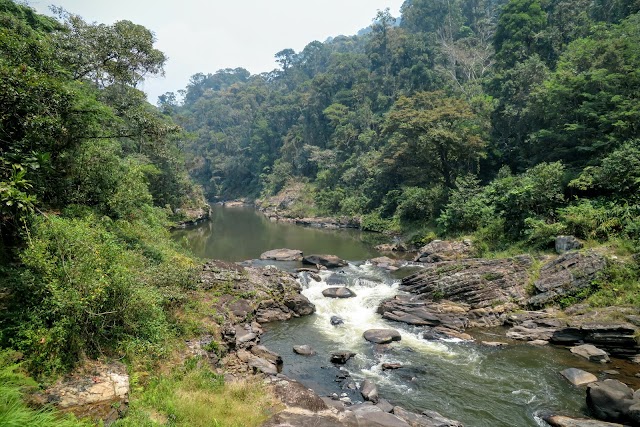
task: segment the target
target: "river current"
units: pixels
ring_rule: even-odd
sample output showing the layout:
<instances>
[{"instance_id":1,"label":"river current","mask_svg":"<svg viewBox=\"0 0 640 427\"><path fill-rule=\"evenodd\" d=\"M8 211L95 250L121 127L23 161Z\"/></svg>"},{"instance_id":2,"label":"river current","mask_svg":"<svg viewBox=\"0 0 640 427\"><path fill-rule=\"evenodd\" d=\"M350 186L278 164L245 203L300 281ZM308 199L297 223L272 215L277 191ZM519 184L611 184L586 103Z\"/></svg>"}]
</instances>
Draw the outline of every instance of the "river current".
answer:
<instances>
[{"instance_id":1,"label":"river current","mask_svg":"<svg viewBox=\"0 0 640 427\"><path fill-rule=\"evenodd\" d=\"M539 415L550 412L571 416L585 415L585 391L574 387L559 375L560 371L569 367L578 367L598 374L598 367L576 357L565 349L554 347L534 347L525 343L508 341L501 330L471 330L476 342L454 340L426 341L420 337L421 328L385 320L375 311L381 301L398 294L399 279L410 272L411 267L392 274L365 261L379 254L371 247L377 236L355 231L310 229L288 224L273 223L250 208L226 208L215 206L212 221L195 228L176 232L175 238L182 241L198 256L233 261L256 259L263 251L279 248L301 249L306 253L330 253L349 260L349 266L333 271L322 271L319 282L306 275L302 276L303 293L316 305L316 313L308 317L266 325L262 343L283 356L284 374L300 381L320 394L347 397L354 402L362 400L355 386L365 379L370 379L378 385L382 398L413 411L434 410L447 417L461 421L467 426L488 427L545 426ZM399 330L403 339L389 346L377 346L366 341L361 336L366 329L391 328ZM347 299L331 299L323 297L321 291L336 284L345 284L356 293L356 297ZM329 353L347 349L358 354L340 369L329 362ZM292 346L310 344L316 352L312 357L293 354ZM254 261L257 265L269 264L290 270L300 266L296 263ZM480 341L502 341L510 344L499 348L482 345ZM382 370L382 363L400 363L402 368L395 370ZM333 327L330 318L338 315L345 323Z\"/></svg>"}]
</instances>

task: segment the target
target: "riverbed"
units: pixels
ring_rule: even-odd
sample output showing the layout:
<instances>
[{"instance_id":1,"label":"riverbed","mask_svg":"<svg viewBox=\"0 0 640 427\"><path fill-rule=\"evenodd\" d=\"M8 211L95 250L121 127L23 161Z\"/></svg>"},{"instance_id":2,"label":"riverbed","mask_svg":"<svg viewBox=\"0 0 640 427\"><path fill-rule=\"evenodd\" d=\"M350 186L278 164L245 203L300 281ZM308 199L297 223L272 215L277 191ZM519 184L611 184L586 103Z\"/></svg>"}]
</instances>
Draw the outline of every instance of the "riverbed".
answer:
<instances>
[{"instance_id":1,"label":"riverbed","mask_svg":"<svg viewBox=\"0 0 640 427\"><path fill-rule=\"evenodd\" d=\"M362 400L355 386L366 378L378 384L382 398L414 411L435 410L447 417L461 421L467 426L492 427L535 426L547 425L539 417L546 411L571 416L586 415L584 391L571 385L558 374L567 367L578 367L599 375L599 369L608 369L580 359L565 349L557 347L536 347L520 342L508 341L500 329L470 331L476 338L475 342L456 340L427 341L421 338L421 329L383 319L375 312L381 300L398 294L398 282L404 271L390 273L365 261L379 255L372 246L380 236L355 230L336 230L314 229L272 222L251 208L227 208L215 206L211 221L191 229L176 232L174 237L189 247L197 256L232 261L256 260L263 251L279 248L301 249L306 253L331 253L349 261L349 266L333 271L321 271L320 282L305 274L301 279L304 293L316 306L316 314L291 321L266 325L262 343L283 356L284 374L300 381L320 394L347 397L354 402ZM393 328L400 331L402 340L389 346L377 346L362 339L363 331L373 328ZM348 299L329 299L322 296L322 290L337 284L345 284L356 293L356 297ZM346 349L358 354L341 369L328 362L329 352ZM292 346L310 344L317 353L312 356L300 356L293 353ZM301 265L294 262L285 263L256 261L260 265L271 264L290 271ZM481 341L500 341L509 344L503 347L482 346ZM399 363L402 367L396 370L382 370L382 363ZM339 316L344 323L337 326L331 325L330 316Z\"/></svg>"}]
</instances>

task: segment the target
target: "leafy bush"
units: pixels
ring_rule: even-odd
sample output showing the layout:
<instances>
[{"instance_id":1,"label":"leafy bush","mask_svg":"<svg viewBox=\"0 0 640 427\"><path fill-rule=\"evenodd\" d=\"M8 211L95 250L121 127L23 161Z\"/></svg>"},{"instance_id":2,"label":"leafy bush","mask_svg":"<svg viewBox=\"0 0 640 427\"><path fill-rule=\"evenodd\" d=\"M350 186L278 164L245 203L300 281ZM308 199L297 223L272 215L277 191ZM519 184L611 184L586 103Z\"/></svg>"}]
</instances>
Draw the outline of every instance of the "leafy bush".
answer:
<instances>
[{"instance_id":1,"label":"leafy bush","mask_svg":"<svg viewBox=\"0 0 640 427\"><path fill-rule=\"evenodd\" d=\"M552 245L556 237L564 232L566 226L561 223L548 223L543 220L535 218L527 218L525 221L525 228L524 232L527 241L532 247L543 249Z\"/></svg>"},{"instance_id":2,"label":"leafy bush","mask_svg":"<svg viewBox=\"0 0 640 427\"><path fill-rule=\"evenodd\" d=\"M361 216L361 228L366 231L383 232L389 231L394 228L394 224L392 220L384 219L380 217L379 213L375 212L369 214Z\"/></svg>"},{"instance_id":3,"label":"leafy bush","mask_svg":"<svg viewBox=\"0 0 640 427\"><path fill-rule=\"evenodd\" d=\"M338 188L333 190L329 189L323 189L316 192L314 197L316 205L321 212L327 214L332 214L336 213L340 211L340 206L342 201L346 196L346 191L340 188Z\"/></svg>"},{"instance_id":4,"label":"leafy bush","mask_svg":"<svg viewBox=\"0 0 640 427\"><path fill-rule=\"evenodd\" d=\"M475 230L487 224L493 213L493 211L490 201L485 192L480 186L480 182L474 177L470 175L456 179L456 189L452 192L444 209L437 221L446 233L466 232Z\"/></svg>"},{"instance_id":5,"label":"leafy bush","mask_svg":"<svg viewBox=\"0 0 640 427\"><path fill-rule=\"evenodd\" d=\"M402 196L399 197L399 202L396 210L396 214L402 223L409 223L417 221L427 222L433 220L442 207L446 193L444 186L440 185L435 185L431 188L411 187L407 187L403 189Z\"/></svg>"},{"instance_id":6,"label":"leafy bush","mask_svg":"<svg viewBox=\"0 0 640 427\"><path fill-rule=\"evenodd\" d=\"M162 226L149 221L134 224L124 221L101 220L92 215L81 218L40 217L34 225L29 246L20 254L24 268L15 278L9 289L12 296L8 310L3 315L3 322L9 325L2 339L25 353L29 367L34 373L53 372L67 369L83 356L95 356L127 347L125 342L135 342L142 346L160 344L154 348L158 353L163 351L162 344L170 334L170 327L165 308L181 290L193 284L190 277L194 262L178 252L168 238Z\"/></svg>"}]
</instances>

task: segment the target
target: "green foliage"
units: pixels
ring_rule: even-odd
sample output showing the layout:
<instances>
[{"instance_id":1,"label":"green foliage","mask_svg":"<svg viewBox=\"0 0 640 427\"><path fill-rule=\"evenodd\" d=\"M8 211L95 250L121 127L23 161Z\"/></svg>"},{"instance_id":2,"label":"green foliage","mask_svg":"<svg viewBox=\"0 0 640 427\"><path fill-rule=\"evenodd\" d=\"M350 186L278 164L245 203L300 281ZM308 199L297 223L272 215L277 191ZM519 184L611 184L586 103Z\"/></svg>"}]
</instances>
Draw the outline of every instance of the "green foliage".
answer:
<instances>
[{"instance_id":1,"label":"green foliage","mask_svg":"<svg viewBox=\"0 0 640 427\"><path fill-rule=\"evenodd\" d=\"M132 224L126 221L116 222L90 215L82 218L39 218L34 224L29 245L20 256L24 269L16 275L8 290L12 295L9 307L1 319L6 326L4 341L25 352L30 370L37 373L55 372L69 367L83 355L94 356L126 347L130 343L147 348L153 347L156 354L161 354L163 342L170 336L170 326L164 307L172 303L165 289L184 289L192 262L181 254L170 244L161 224L151 225L149 221Z\"/></svg>"},{"instance_id":2,"label":"green foliage","mask_svg":"<svg viewBox=\"0 0 640 427\"><path fill-rule=\"evenodd\" d=\"M364 230L378 232L384 232L391 231L395 228L392 220L381 218L377 212L374 212L369 214L361 216L361 228Z\"/></svg>"},{"instance_id":3,"label":"green foliage","mask_svg":"<svg viewBox=\"0 0 640 427\"><path fill-rule=\"evenodd\" d=\"M526 240L532 247L542 249L548 248L552 246L557 236L563 234L566 228L565 224L559 223L547 223L546 221L535 218L525 218L525 228L524 233L526 237Z\"/></svg>"},{"instance_id":4,"label":"green foliage","mask_svg":"<svg viewBox=\"0 0 640 427\"><path fill-rule=\"evenodd\" d=\"M609 262L607 267L597 278L593 284L594 293L588 297L588 301L592 306L599 307L612 306L616 305L623 306L640 306L640 267L638 263L626 262Z\"/></svg>"},{"instance_id":5,"label":"green foliage","mask_svg":"<svg viewBox=\"0 0 640 427\"><path fill-rule=\"evenodd\" d=\"M409 223L418 221L427 222L435 220L446 198L446 191L442 185L436 185L428 189L417 187L408 187L404 188L402 194L399 198L399 202L396 210L396 214L402 223Z\"/></svg>"},{"instance_id":6,"label":"green foliage","mask_svg":"<svg viewBox=\"0 0 640 427\"><path fill-rule=\"evenodd\" d=\"M492 216L493 212L488 195L481 189L479 181L473 176L469 175L456 179L456 189L452 191L447 204L438 219L438 223L447 233L466 232L475 230L486 225Z\"/></svg>"}]
</instances>

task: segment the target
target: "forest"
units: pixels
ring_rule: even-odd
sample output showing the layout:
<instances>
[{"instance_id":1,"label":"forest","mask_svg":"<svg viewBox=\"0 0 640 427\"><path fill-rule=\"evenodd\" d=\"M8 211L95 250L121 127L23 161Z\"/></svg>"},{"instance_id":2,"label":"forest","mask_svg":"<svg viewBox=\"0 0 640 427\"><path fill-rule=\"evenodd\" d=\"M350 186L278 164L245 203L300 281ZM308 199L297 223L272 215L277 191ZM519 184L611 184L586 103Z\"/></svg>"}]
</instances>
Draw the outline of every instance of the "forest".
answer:
<instances>
[{"instance_id":1,"label":"forest","mask_svg":"<svg viewBox=\"0 0 640 427\"><path fill-rule=\"evenodd\" d=\"M159 109L190 133L184 149L190 174L202 185L209 199L269 198L297 181L305 183L303 202L293 207L293 215L343 215L360 217L365 230L400 232L419 229L418 241L434 231L440 235L476 234L493 250L518 242L544 249L557 234L568 233L586 239L639 239L640 141L640 51L640 3L633 0L407 0L398 19L380 10L370 27L356 36L339 36L323 42L312 41L300 53L287 48L274 55L281 68L254 76L242 68L194 75L185 90L160 96Z\"/></svg>"},{"instance_id":2,"label":"forest","mask_svg":"<svg viewBox=\"0 0 640 427\"><path fill-rule=\"evenodd\" d=\"M0 416L36 426L63 425L61 419L26 407L22 400L24 386L57 378L87 358L113 357L135 366L134 371L150 371L198 329L191 317L199 310L186 296L195 289L200 261L170 238L169 227L188 218L184 213L215 201L245 198L263 203L295 186L300 192L286 214L293 216L345 216L359 218L362 229L398 236L417 246L438 238L471 238L479 256L495 257L550 249L557 235L571 234L593 246L602 245L634 262L611 265L588 292L599 292L594 304L639 306L640 248L640 0L406 0L398 18L383 10L358 34L310 42L300 53L288 48L275 53L278 69L255 75L242 68L196 73L184 90L163 94L155 107L137 87L145 77L161 75L167 59L149 29L126 20L110 24L91 23L59 7L51 19L11 0L0 0L0 398ZM165 395L184 381L212 386L212 373L196 370L179 377L176 383L154 382L150 392ZM81 425L69 417L68 426Z\"/></svg>"}]
</instances>

